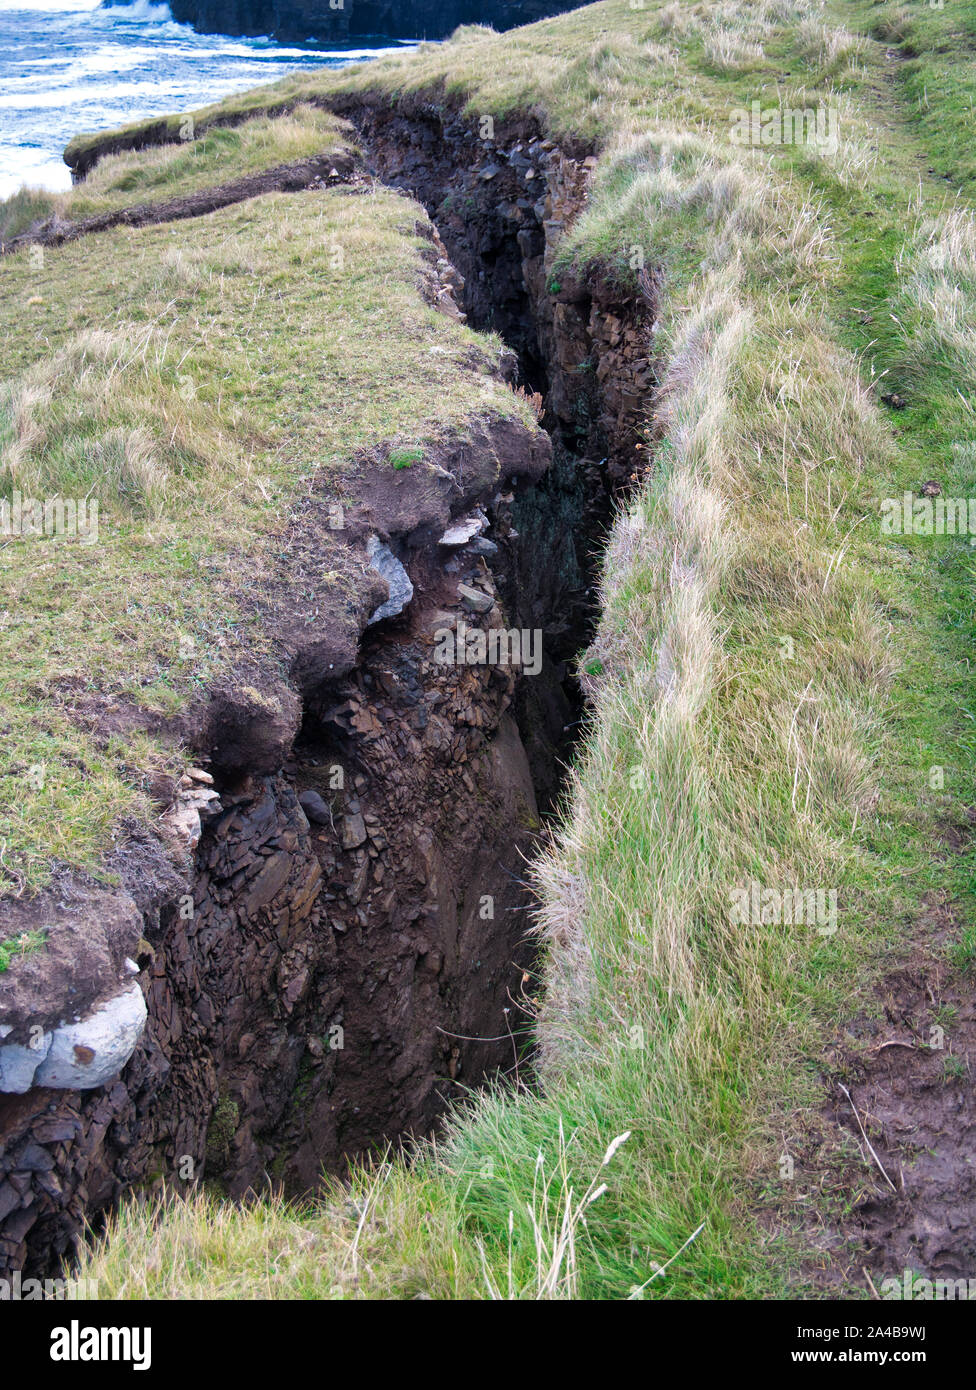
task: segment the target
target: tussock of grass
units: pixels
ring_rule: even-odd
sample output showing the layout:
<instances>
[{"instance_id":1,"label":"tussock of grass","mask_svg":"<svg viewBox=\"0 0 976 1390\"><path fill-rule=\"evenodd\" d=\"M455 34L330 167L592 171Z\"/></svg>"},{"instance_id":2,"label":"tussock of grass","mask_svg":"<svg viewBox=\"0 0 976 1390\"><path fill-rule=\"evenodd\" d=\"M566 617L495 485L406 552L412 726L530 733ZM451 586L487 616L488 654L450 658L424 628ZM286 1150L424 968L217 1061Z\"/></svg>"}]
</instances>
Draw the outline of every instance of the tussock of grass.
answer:
<instances>
[{"instance_id":1,"label":"tussock of grass","mask_svg":"<svg viewBox=\"0 0 976 1390\"><path fill-rule=\"evenodd\" d=\"M863 36L824 24L819 18L809 18L801 21L798 28L798 35L802 53L805 60L816 69L821 80L828 78L854 66L865 52L866 46Z\"/></svg>"},{"instance_id":2,"label":"tussock of grass","mask_svg":"<svg viewBox=\"0 0 976 1390\"><path fill-rule=\"evenodd\" d=\"M190 392L181 397L178 382L168 379L147 356L157 335L152 325L148 329L84 330L0 389L0 421L6 421L9 439L0 445L0 493L42 497L96 497L101 507L112 506L116 514L139 511L155 519L186 501L198 474L218 475L222 487L243 465L233 443Z\"/></svg>"},{"instance_id":3,"label":"tussock of grass","mask_svg":"<svg viewBox=\"0 0 976 1390\"><path fill-rule=\"evenodd\" d=\"M626 281L635 250L666 275L682 276L690 271L687 234L703 224L716 234L706 253L710 263L725 262L731 249L753 260L753 268L774 278L786 290L808 291L828 273L831 261L829 231L816 202L807 202L788 187L768 181L767 161L748 152L740 157L704 133L676 131L666 127L639 134L626 133L608 148L596 174L587 207L560 246L557 264L590 259L612 268L617 277Z\"/></svg>"},{"instance_id":4,"label":"tussock of grass","mask_svg":"<svg viewBox=\"0 0 976 1390\"><path fill-rule=\"evenodd\" d=\"M0 243L8 241L28 230L33 225L51 216L58 206L58 196L45 190L30 188L25 186L9 197L0 201Z\"/></svg>"},{"instance_id":5,"label":"tussock of grass","mask_svg":"<svg viewBox=\"0 0 976 1390\"><path fill-rule=\"evenodd\" d=\"M967 393L976 389L976 223L972 209L960 206L924 223L906 257L903 291L907 332L916 364L928 364L959 376L959 389Z\"/></svg>"}]
</instances>

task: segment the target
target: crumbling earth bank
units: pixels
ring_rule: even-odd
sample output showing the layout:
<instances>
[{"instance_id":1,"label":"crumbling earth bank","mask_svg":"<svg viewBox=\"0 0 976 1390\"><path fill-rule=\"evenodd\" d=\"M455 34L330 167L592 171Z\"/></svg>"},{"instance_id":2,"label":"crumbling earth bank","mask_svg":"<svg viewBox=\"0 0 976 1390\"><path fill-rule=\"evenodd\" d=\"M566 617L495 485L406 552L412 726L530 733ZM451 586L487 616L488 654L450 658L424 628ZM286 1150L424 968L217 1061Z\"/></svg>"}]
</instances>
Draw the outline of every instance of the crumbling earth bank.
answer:
<instances>
[{"instance_id":1,"label":"crumbling earth bank","mask_svg":"<svg viewBox=\"0 0 976 1390\"><path fill-rule=\"evenodd\" d=\"M130 910L95 940L82 978L55 952L56 975L43 951L31 956L2 1001L10 1045L26 1045L47 989L51 1018L71 1006L86 1017L96 996L131 987L134 968L149 1008L146 1029L118 1080L92 1090L33 1087L0 1097L0 1257L8 1268L46 1268L71 1245L84 1218L129 1187L209 1176L236 1196L278 1178L292 1191L308 1190L322 1170L385 1140L429 1130L449 1099L516 1057L508 1032L527 959L523 869L539 822L531 773L511 711L517 673L512 667L437 662L437 633L487 630L505 621L493 577L477 548L437 546L453 492L464 505L490 504L505 478L543 471L550 453L545 434L503 421L479 467L467 439L463 453L479 497L445 478L441 500L405 507L400 519L416 542L396 533L396 506L377 496L378 474L366 474L349 547L385 513L384 536L408 561L414 598L403 613L366 629L354 664L325 660L315 629L290 651L291 684L254 668L223 684L200 722L198 758L213 770L192 769L162 818L171 854L150 868L134 859L144 903L137 913L133 893L116 895ZM76 883L71 889L79 917L106 893ZM389 590L366 578L367 611ZM56 893L33 908L57 914Z\"/></svg>"},{"instance_id":2,"label":"crumbling earth bank","mask_svg":"<svg viewBox=\"0 0 976 1390\"><path fill-rule=\"evenodd\" d=\"M568 663L586 642L594 615L594 561L614 495L637 468L642 396L650 382L648 303L602 277L553 276L559 238L583 206L592 159L587 151L559 149L526 123L486 143L457 118L419 105L398 110L366 104L340 110L359 126L380 176L417 196L438 218L420 291L440 311L498 331L510 348L496 367L539 398L544 430L493 418L442 442L423 466L395 472L384 450L350 465L341 532L329 531L330 499L308 498L283 538L281 574L256 603L279 651L277 664L242 663L182 730L201 766L160 796L160 836L141 845L135 830L118 860L125 910L115 932L92 932L97 965L87 983L69 979L79 1013L137 980L149 1011L145 1030L119 1078L91 1090L33 1088L0 1096L0 1267L46 1271L71 1247L83 1222L129 1189L215 1178L234 1196L272 1181L305 1192L321 1172L387 1141L430 1130L448 1102L489 1075L515 1070L527 1018L518 1003L530 960L524 869L544 810L554 804L580 703ZM445 636L477 643L515 631L540 636L540 663L526 676L519 661L438 660ZM44 953L29 958L30 985L14 1009L0 996L8 1043L25 1043L46 971ZM73 881L69 890L82 915L97 886ZM51 1018L63 1011L66 976L52 980ZM62 912L56 891L35 910ZM349 581L323 592L323 571Z\"/></svg>"}]
</instances>

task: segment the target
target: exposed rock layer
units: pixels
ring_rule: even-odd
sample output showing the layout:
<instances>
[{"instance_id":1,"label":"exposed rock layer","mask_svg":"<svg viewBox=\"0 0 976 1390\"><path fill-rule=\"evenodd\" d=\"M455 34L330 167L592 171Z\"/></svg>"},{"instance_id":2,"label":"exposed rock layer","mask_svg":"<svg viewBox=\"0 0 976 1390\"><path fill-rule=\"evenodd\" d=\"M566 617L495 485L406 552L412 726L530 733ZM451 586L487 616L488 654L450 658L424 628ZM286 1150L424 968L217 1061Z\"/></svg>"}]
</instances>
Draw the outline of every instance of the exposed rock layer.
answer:
<instances>
[{"instance_id":1,"label":"exposed rock layer","mask_svg":"<svg viewBox=\"0 0 976 1390\"><path fill-rule=\"evenodd\" d=\"M388 184L406 190L426 207L462 280L460 298L468 319L478 329L496 331L517 354L522 389L535 393L545 409L541 420L554 442L554 462L537 489L513 497L506 524L519 538L498 578L508 610L520 628L545 630L543 676L520 684L514 708L532 766L540 808L549 810L558 792L561 764L570 756L578 716L578 693L566 679L566 665L577 655L595 618L594 589L596 554L616 497L627 490L647 458L645 406L656 373L651 358L653 308L646 290L629 289L599 265L577 275L558 262L559 245L583 208L595 157L588 144L546 139L536 120L526 116L500 122L486 134L483 122L423 93L401 97L394 106L384 99L338 98L329 104L357 128L374 171Z\"/></svg>"}]
</instances>

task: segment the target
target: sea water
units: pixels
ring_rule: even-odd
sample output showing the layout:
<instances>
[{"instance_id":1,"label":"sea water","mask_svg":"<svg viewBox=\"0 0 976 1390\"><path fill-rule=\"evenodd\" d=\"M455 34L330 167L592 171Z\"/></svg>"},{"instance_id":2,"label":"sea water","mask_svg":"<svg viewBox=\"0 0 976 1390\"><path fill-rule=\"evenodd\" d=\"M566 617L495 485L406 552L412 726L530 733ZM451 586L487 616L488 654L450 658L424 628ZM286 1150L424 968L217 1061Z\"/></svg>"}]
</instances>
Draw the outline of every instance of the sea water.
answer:
<instances>
[{"instance_id":1,"label":"sea water","mask_svg":"<svg viewBox=\"0 0 976 1390\"><path fill-rule=\"evenodd\" d=\"M196 33L191 27L173 22L167 5L141 0L122 6L102 7L98 0L36 0L32 6L0 0L0 199L27 185L54 190L70 187L70 172L61 159L64 147L76 133L103 129L144 117L202 106L237 91L275 80L292 70L339 65L376 56L384 49L314 45L286 48L267 38L240 38Z\"/></svg>"}]
</instances>

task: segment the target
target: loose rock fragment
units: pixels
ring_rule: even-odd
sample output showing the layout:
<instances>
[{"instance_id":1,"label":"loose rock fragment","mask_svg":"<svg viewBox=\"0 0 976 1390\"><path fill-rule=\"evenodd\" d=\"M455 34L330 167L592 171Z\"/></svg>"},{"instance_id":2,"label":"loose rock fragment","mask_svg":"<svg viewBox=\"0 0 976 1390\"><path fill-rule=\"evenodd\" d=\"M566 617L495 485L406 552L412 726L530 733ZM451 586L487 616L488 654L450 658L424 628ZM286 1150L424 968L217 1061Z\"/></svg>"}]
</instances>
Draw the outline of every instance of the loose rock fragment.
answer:
<instances>
[{"instance_id":1,"label":"loose rock fragment","mask_svg":"<svg viewBox=\"0 0 976 1390\"><path fill-rule=\"evenodd\" d=\"M455 522L440 538L438 544L447 547L461 547L483 532L488 526L487 518L481 512L476 512Z\"/></svg>"},{"instance_id":2,"label":"loose rock fragment","mask_svg":"<svg viewBox=\"0 0 976 1390\"><path fill-rule=\"evenodd\" d=\"M311 822L324 825L332 824L332 814L328 805L317 791L313 789L306 789L299 794L299 802Z\"/></svg>"},{"instance_id":3,"label":"loose rock fragment","mask_svg":"<svg viewBox=\"0 0 976 1390\"><path fill-rule=\"evenodd\" d=\"M458 593L464 604L471 612L486 613L494 606L494 598L480 590L460 582L458 586Z\"/></svg>"},{"instance_id":4,"label":"loose rock fragment","mask_svg":"<svg viewBox=\"0 0 976 1390\"><path fill-rule=\"evenodd\" d=\"M367 838L367 834L362 814L356 813L350 815L346 815L343 820L342 843L344 849L349 850L355 849L362 845Z\"/></svg>"},{"instance_id":5,"label":"loose rock fragment","mask_svg":"<svg viewBox=\"0 0 976 1390\"><path fill-rule=\"evenodd\" d=\"M368 625L399 615L413 597L414 590L406 570L391 550L375 536L371 536L367 543L367 555L370 565L389 585L389 598L373 612L368 621Z\"/></svg>"}]
</instances>

